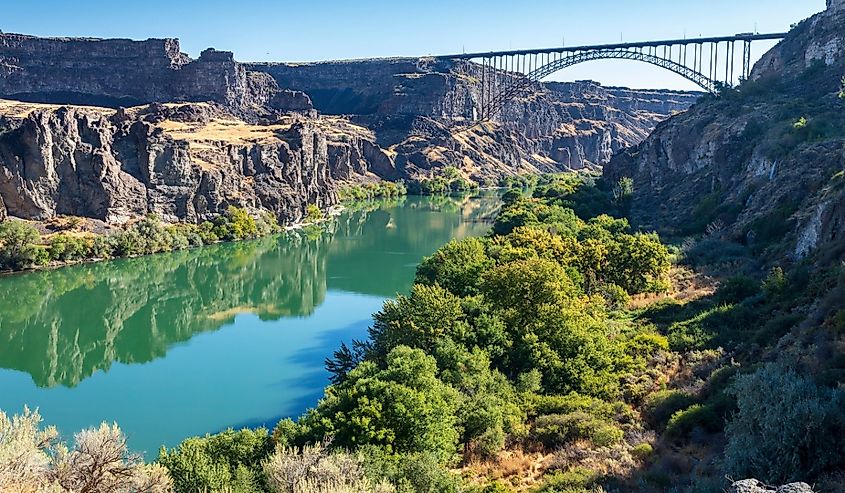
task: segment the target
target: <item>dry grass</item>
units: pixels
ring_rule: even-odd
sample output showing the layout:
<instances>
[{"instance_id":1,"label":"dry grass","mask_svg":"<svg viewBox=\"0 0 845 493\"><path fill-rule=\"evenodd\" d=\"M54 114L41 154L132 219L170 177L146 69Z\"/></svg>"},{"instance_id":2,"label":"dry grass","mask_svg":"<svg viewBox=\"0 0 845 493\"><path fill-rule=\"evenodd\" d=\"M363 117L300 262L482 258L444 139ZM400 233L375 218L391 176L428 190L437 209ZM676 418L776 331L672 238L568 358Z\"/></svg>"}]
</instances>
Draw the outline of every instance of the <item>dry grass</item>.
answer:
<instances>
[{"instance_id":1,"label":"dry grass","mask_svg":"<svg viewBox=\"0 0 845 493\"><path fill-rule=\"evenodd\" d=\"M291 129L291 124L259 125L252 125L239 120L231 119L213 119L208 124L179 122L170 120L161 121L158 126L176 140L186 141L191 144L209 142L223 142L231 144L243 145L278 142L278 133Z\"/></svg>"},{"instance_id":2,"label":"dry grass","mask_svg":"<svg viewBox=\"0 0 845 493\"><path fill-rule=\"evenodd\" d=\"M633 296L629 308L634 309L640 309L664 299L673 299L685 303L709 296L714 294L718 286L718 281L712 277L683 266L673 266L669 273L672 284L672 292L665 294L648 294Z\"/></svg>"},{"instance_id":3,"label":"dry grass","mask_svg":"<svg viewBox=\"0 0 845 493\"><path fill-rule=\"evenodd\" d=\"M485 484L493 480L497 480L509 484L517 491L527 491L541 481L554 458L553 454L527 452L521 449L501 451L494 460L473 462L457 471L471 482L475 484Z\"/></svg>"},{"instance_id":4,"label":"dry grass","mask_svg":"<svg viewBox=\"0 0 845 493\"><path fill-rule=\"evenodd\" d=\"M116 110L93 106L61 105L24 102L0 99L0 114L12 118L25 118L35 111L55 111L61 108L68 108L95 112L108 116L113 115Z\"/></svg>"}]
</instances>

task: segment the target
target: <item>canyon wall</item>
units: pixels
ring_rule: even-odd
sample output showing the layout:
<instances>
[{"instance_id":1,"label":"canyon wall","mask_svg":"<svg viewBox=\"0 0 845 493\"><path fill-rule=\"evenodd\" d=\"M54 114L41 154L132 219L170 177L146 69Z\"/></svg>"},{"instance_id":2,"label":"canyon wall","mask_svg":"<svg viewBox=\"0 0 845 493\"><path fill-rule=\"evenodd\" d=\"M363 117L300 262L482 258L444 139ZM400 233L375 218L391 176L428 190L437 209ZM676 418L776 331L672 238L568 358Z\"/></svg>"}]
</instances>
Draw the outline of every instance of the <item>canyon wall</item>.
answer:
<instances>
[{"instance_id":1,"label":"canyon wall","mask_svg":"<svg viewBox=\"0 0 845 493\"><path fill-rule=\"evenodd\" d=\"M60 215L81 215L116 224L152 212L168 220L202 220L232 205L273 211L284 223L298 220L307 203L332 206L342 183L381 179L427 179L453 167L477 183L494 184L504 176L523 173L555 172L600 167L618 150L639 143L661 120L692 105L701 94L607 88L591 82L539 84L507 104L494 121L471 125L480 103L478 64L430 58L406 58L301 64L238 63L232 53L207 49L195 61L181 51L178 39L131 40L78 38L46 38L0 33L0 108L0 214L40 220Z\"/></svg>"},{"instance_id":2,"label":"canyon wall","mask_svg":"<svg viewBox=\"0 0 845 493\"><path fill-rule=\"evenodd\" d=\"M751 81L721 98L709 98L686 113L659 125L656 131L640 145L618 154L604 170L612 181L627 175L634 180L632 219L646 229L657 229L673 235L706 233L740 243L755 250L767 252L768 262L798 260L824 250L833 258L839 257L845 228L845 90L842 79L845 74L845 12L840 1L830 2L830 9L798 24L787 37L755 65Z\"/></svg>"},{"instance_id":3,"label":"canyon wall","mask_svg":"<svg viewBox=\"0 0 845 493\"><path fill-rule=\"evenodd\" d=\"M243 116L254 117L265 115L274 104L284 102L284 97L293 98L293 94L277 96L281 91L272 79L260 73L250 72L241 64L235 61L232 52L207 49L195 61L181 51L178 39L151 39L143 41L85 38L42 38L18 34L0 34L0 96L11 99L41 103L74 104L112 107L137 105L155 102L216 102ZM287 103L302 106L304 100Z\"/></svg>"},{"instance_id":4,"label":"canyon wall","mask_svg":"<svg viewBox=\"0 0 845 493\"><path fill-rule=\"evenodd\" d=\"M342 120L291 116L280 119L273 125L254 125L237 119L221 106L209 103L193 103L143 106L125 110L6 102L0 103L0 187L4 214L40 221L64 214L95 218L113 224L154 213L168 221L198 221L211 218L232 205L273 212L282 222L292 222L302 218L307 204L326 206L336 203L338 183L352 176L369 174L368 163L384 163L387 159L372 142L371 132Z\"/></svg>"},{"instance_id":5,"label":"canyon wall","mask_svg":"<svg viewBox=\"0 0 845 493\"><path fill-rule=\"evenodd\" d=\"M270 74L281 87L296 89L309 94L317 110L324 113L354 115L355 121L374 129L380 144L397 151L397 168L410 177L429 175L446 166L461 168L468 177L478 180L493 180L499 176L523 172L565 171L602 166L618 150L640 142L660 121L691 106L702 94L667 91L642 91L604 87L589 81L538 84L507 104L491 124L455 130L454 121L472 122L480 102L479 77L472 77L479 67L469 62L427 58L397 58L393 59L326 62L303 64L249 64L248 69Z\"/></svg>"}]
</instances>

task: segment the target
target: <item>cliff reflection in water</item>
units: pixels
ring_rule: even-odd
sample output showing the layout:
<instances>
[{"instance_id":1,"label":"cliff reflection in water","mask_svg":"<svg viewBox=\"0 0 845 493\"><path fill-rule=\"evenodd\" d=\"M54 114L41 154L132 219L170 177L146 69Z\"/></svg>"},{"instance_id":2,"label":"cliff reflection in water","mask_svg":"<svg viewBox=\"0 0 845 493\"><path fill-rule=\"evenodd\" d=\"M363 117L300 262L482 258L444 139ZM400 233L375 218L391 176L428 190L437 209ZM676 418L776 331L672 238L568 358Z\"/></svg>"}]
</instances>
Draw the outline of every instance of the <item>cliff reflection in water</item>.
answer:
<instances>
[{"instance_id":1,"label":"cliff reflection in water","mask_svg":"<svg viewBox=\"0 0 845 493\"><path fill-rule=\"evenodd\" d=\"M453 237L483 234L487 226L481 221L495 213L499 201L494 197L471 200L464 198L427 199L412 197L388 204L380 203L345 212L321 235L314 237L299 233L236 244L227 244L141 258L98 263L0 278L0 368L28 372L38 387L75 386L99 370L108 370L114 362L131 364L148 362L163 357L173 345L190 340L195 334L215 330L233 322L237 313L254 313L264 320L308 316L325 300L327 289L386 297L409 289L417 262Z\"/></svg>"}]
</instances>

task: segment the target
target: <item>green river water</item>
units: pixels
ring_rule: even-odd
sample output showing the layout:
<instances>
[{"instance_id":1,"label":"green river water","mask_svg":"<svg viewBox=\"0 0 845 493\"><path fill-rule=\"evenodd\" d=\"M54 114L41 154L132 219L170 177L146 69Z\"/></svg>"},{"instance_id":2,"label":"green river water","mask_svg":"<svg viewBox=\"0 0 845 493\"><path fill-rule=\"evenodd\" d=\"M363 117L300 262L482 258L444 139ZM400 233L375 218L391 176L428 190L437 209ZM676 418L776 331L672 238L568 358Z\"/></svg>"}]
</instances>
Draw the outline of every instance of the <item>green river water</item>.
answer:
<instances>
[{"instance_id":1,"label":"green river water","mask_svg":"<svg viewBox=\"0 0 845 493\"><path fill-rule=\"evenodd\" d=\"M186 437L216 432L229 427L272 425L282 417L296 416L318 401L329 378L322 363L342 342L365 337L373 313L379 310L384 300L410 289L418 262L451 239L485 234L498 207L498 197L492 195L469 198L408 198L345 212L320 235L294 233L248 242L218 245L180 252L0 277L0 410L17 414L26 406L39 409L47 424L55 424L66 439L79 429L105 422L117 422L127 434L131 448L154 457L160 445L173 446Z\"/></svg>"}]
</instances>

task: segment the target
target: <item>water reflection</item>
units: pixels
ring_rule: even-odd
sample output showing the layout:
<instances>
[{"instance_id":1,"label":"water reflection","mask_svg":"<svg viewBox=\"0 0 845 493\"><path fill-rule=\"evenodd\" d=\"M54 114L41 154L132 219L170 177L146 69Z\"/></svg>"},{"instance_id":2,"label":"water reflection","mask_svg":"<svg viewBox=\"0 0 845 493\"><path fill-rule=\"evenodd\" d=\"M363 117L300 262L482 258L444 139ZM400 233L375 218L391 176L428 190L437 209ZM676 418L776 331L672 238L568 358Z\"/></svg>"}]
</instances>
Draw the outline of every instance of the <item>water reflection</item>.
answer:
<instances>
[{"instance_id":1,"label":"water reflection","mask_svg":"<svg viewBox=\"0 0 845 493\"><path fill-rule=\"evenodd\" d=\"M191 340L196 335L236 323L238 314L251 313L263 321L308 317L325 301L327 292L333 290L384 298L409 289L416 263L451 238L483 234L487 227L481 220L494 214L499 202L492 196L477 198L411 198L363 207L344 213L329 227L329 231L315 238L301 233L237 244L221 245L142 258L114 261L0 278L0 367L28 373L37 387L74 387L100 370L106 372L116 363L139 364L165 357L172 346ZM323 337L326 347L314 349L320 356L308 360L320 360L338 344L335 336ZM350 314L349 323L360 323L360 314ZM0 369L0 392L4 381L4 372ZM0 399L0 405L9 406L9 399Z\"/></svg>"}]
</instances>

